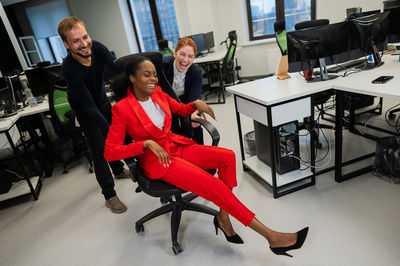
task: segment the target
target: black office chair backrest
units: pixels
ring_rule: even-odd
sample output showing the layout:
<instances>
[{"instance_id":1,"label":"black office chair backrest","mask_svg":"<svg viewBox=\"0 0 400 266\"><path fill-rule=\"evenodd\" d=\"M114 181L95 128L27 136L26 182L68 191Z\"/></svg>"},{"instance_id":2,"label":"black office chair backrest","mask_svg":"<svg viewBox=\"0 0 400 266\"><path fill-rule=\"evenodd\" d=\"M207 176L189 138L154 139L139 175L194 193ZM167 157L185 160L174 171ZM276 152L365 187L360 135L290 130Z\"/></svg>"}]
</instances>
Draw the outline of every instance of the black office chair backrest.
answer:
<instances>
[{"instance_id":1,"label":"black office chair backrest","mask_svg":"<svg viewBox=\"0 0 400 266\"><path fill-rule=\"evenodd\" d=\"M161 51L167 48L168 48L168 41L164 39L161 39L157 41L160 52Z\"/></svg>"},{"instance_id":2,"label":"black office chair backrest","mask_svg":"<svg viewBox=\"0 0 400 266\"><path fill-rule=\"evenodd\" d=\"M158 84L162 89L166 93L171 97L180 102L179 96L177 97L167 79L162 69L162 54L159 52L145 52L141 53L133 54L116 59L113 63L119 68L123 70L126 63L138 56L144 56L150 60L154 65L156 69L158 78ZM171 129L174 133L182 135L191 139L192 135L192 130L190 119L187 117L181 117L177 115L173 115L172 120L172 124ZM116 77L116 80L111 83L111 88L116 95L117 101L125 97L126 97L126 91L127 85L125 88L121 88L121 86L125 86L120 83Z\"/></svg>"},{"instance_id":3,"label":"black office chair backrest","mask_svg":"<svg viewBox=\"0 0 400 266\"><path fill-rule=\"evenodd\" d=\"M315 27L324 26L322 25L327 25L329 24L329 20L327 19L319 19L315 20L307 21L300 22L296 24L295 25L295 30L300 30Z\"/></svg>"}]
</instances>

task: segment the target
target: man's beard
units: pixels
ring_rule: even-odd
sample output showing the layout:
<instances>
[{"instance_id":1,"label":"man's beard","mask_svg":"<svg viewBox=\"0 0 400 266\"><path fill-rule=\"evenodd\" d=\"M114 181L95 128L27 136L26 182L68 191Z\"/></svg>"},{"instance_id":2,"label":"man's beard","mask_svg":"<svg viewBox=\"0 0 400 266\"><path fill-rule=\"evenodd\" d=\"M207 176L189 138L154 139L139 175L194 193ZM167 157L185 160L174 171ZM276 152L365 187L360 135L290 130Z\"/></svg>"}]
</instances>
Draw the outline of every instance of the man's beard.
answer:
<instances>
[{"instance_id":1,"label":"man's beard","mask_svg":"<svg viewBox=\"0 0 400 266\"><path fill-rule=\"evenodd\" d=\"M80 53L79 50L79 48L77 51L73 51L71 48L71 52L72 52L77 55L83 58L87 58L91 57L92 53L92 47L90 44L89 47L90 53L85 55Z\"/></svg>"}]
</instances>

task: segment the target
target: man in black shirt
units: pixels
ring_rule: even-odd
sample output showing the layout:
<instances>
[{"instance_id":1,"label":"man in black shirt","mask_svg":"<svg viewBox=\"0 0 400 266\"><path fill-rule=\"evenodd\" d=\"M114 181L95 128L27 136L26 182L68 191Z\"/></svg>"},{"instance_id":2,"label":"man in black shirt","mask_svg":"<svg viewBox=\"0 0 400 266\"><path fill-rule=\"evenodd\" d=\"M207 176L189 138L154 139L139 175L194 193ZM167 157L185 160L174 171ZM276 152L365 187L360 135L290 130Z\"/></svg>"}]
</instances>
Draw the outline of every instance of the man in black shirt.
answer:
<instances>
[{"instance_id":1,"label":"man in black shirt","mask_svg":"<svg viewBox=\"0 0 400 266\"><path fill-rule=\"evenodd\" d=\"M59 22L58 27L58 32L62 39L65 47L69 50L67 57L64 59L62 68L64 77L68 86L67 90L68 100L84 133L88 139L93 156L95 175L106 201L105 204L113 213L121 213L126 211L127 208L118 198L114 189L114 181L108 165L103 155L105 141L111 121L111 105L106 96L103 78L104 74L104 66L106 65L113 69L113 61L116 59L104 45L96 41L92 41L86 29L84 22L77 18L73 17L66 17ZM109 163L116 178L122 178L129 177L129 172L123 168L123 163L119 161Z\"/></svg>"}]
</instances>

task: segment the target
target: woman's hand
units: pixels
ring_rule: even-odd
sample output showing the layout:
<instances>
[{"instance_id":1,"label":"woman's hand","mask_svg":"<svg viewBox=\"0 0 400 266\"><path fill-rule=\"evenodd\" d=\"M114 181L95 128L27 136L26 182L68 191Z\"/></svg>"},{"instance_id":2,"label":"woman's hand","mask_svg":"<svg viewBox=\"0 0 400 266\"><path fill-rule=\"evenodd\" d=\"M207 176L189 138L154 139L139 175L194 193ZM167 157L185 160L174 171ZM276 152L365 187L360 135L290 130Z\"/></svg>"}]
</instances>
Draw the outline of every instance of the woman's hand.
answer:
<instances>
[{"instance_id":1,"label":"woman's hand","mask_svg":"<svg viewBox=\"0 0 400 266\"><path fill-rule=\"evenodd\" d=\"M206 121L207 121L206 117L204 113L205 113L209 114L215 121L215 117L213 109L204 102L200 100L195 100L197 101L192 102L192 106L193 108L199 110L202 115Z\"/></svg>"},{"instance_id":2,"label":"woman's hand","mask_svg":"<svg viewBox=\"0 0 400 266\"><path fill-rule=\"evenodd\" d=\"M157 156L160 163L161 165L162 163L164 167L169 166L170 163L171 165L171 161L170 158L168 154L159 144L152 140L145 140L143 143L143 147L146 148L148 148Z\"/></svg>"},{"instance_id":3,"label":"woman's hand","mask_svg":"<svg viewBox=\"0 0 400 266\"><path fill-rule=\"evenodd\" d=\"M198 111L196 111L192 113L191 116L191 120L201 119L201 116ZM195 128L200 126L200 124L195 122L191 122L192 127Z\"/></svg>"}]
</instances>

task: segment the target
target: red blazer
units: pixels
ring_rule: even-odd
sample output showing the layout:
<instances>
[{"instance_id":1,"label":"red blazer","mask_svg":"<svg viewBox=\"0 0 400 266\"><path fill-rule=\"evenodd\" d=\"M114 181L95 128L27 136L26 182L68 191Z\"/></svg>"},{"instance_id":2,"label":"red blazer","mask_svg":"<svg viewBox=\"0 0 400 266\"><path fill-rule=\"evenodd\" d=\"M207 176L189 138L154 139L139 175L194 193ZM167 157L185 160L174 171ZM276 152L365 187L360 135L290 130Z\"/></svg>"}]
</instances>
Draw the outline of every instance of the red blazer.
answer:
<instances>
[{"instance_id":1,"label":"red blazer","mask_svg":"<svg viewBox=\"0 0 400 266\"><path fill-rule=\"evenodd\" d=\"M170 132L172 117L171 113L177 114L181 116L188 116L196 110L192 108L191 103L185 105L178 102L163 92L158 85L155 90L150 96L154 102L158 104L165 112L164 129L162 130L155 126L148 116L131 91L128 89L127 97L115 104L112 108L112 123L109 130L105 145L104 156L106 160L111 161L119 160L138 155L141 166L148 177L154 179L161 178L166 172L168 168L159 163L157 156L149 149L143 149L143 140L153 140L163 147L168 154L170 154L170 142L185 144L195 144L196 142L192 140ZM125 145L124 143L126 132L135 142Z\"/></svg>"}]
</instances>

